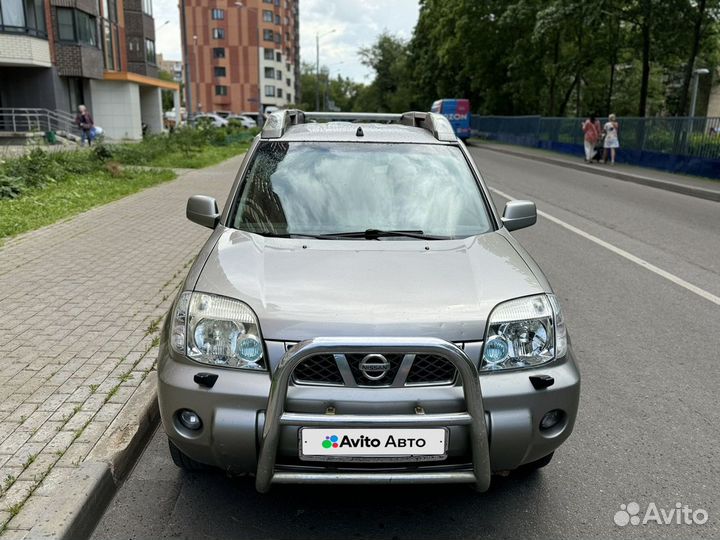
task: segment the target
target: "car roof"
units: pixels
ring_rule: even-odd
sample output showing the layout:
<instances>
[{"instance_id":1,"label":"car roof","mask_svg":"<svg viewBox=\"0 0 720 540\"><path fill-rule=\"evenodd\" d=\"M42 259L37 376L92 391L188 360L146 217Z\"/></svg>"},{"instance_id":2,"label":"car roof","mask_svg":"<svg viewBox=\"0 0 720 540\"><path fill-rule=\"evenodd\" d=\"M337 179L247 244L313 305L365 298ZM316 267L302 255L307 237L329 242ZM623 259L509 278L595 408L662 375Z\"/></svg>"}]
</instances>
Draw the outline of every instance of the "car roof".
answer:
<instances>
[{"instance_id":1,"label":"car roof","mask_svg":"<svg viewBox=\"0 0 720 540\"><path fill-rule=\"evenodd\" d=\"M295 141L362 142L406 143L427 144L450 144L447 142L439 141L427 130L420 128L397 124L359 123L337 121L318 123L309 123L290 126L280 139L284 141ZM361 137L358 130L361 130Z\"/></svg>"}]
</instances>

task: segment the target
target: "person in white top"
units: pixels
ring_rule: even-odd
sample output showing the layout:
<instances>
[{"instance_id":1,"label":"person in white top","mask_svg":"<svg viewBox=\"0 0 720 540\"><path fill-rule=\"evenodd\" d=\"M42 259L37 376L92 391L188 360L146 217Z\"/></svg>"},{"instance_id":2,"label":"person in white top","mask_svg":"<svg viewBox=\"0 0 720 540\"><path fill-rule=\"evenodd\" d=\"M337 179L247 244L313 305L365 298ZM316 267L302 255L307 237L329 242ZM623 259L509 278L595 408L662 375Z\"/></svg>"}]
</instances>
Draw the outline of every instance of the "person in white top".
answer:
<instances>
[{"instance_id":1,"label":"person in white top","mask_svg":"<svg viewBox=\"0 0 720 540\"><path fill-rule=\"evenodd\" d=\"M611 160L611 165L615 163L617 149L619 148L619 140L618 135L619 129L619 125L614 114L610 114L608 118L608 122L605 123L603 127L603 131L605 135L604 141L604 145L603 159L606 164L607 160L608 149L610 150Z\"/></svg>"}]
</instances>

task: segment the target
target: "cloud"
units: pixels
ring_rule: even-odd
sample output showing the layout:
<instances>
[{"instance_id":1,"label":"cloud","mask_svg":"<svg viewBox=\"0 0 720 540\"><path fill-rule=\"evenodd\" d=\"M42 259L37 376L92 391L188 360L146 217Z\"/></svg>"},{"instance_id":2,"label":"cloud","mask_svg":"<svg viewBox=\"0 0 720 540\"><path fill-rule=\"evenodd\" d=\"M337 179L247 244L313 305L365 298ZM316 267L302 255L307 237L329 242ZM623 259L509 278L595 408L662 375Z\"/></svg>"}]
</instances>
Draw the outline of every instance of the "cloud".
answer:
<instances>
[{"instance_id":1,"label":"cloud","mask_svg":"<svg viewBox=\"0 0 720 540\"><path fill-rule=\"evenodd\" d=\"M336 30L320 38L320 62L329 68L333 76L339 74L360 82L370 82L373 72L361 64L357 52L362 47L372 45L379 34L385 31L408 40L417 21L419 6L416 0L299 0L301 61L315 64L316 57L315 35ZM156 29L156 48L166 59L181 60L181 47L178 0L153 0Z\"/></svg>"}]
</instances>

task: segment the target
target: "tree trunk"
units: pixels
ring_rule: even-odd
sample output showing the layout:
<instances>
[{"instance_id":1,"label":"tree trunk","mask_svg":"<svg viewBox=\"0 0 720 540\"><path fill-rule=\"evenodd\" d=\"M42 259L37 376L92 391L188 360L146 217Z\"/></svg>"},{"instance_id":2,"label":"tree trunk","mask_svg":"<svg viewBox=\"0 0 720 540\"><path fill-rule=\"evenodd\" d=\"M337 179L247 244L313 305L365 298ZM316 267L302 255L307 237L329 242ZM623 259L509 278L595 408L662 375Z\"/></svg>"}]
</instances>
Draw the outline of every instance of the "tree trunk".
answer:
<instances>
[{"instance_id":1,"label":"tree trunk","mask_svg":"<svg viewBox=\"0 0 720 540\"><path fill-rule=\"evenodd\" d=\"M576 75L572 83L566 92L562 103L558 112L558 116L562 117L564 115L573 90L578 82L578 76Z\"/></svg>"},{"instance_id":2,"label":"tree trunk","mask_svg":"<svg viewBox=\"0 0 720 540\"><path fill-rule=\"evenodd\" d=\"M645 117L646 113L649 87L650 69L650 50L651 40L650 42L652 23L651 0L644 0L643 5L644 14L642 24L642 74L639 105L638 112L638 117Z\"/></svg>"},{"instance_id":3,"label":"tree trunk","mask_svg":"<svg viewBox=\"0 0 720 540\"><path fill-rule=\"evenodd\" d=\"M698 54L702 35L702 24L705 14L706 4L706 0L698 0L698 12L693 31L693 40L690 55L685 70L680 100L678 107L678 112L681 116L687 112L687 103L690 85L694 68L695 60Z\"/></svg>"},{"instance_id":4,"label":"tree trunk","mask_svg":"<svg viewBox=\"0 0 720 540\"><path fill-rule=\"evenodd\" d=\"M546 115L551 116L555 115L556 105L556 97L557 85L558 69L560 42L560 33L556 31L553 52L553 58L552 75L549 86L549 106Z\"/></svg>"}]
</instances>

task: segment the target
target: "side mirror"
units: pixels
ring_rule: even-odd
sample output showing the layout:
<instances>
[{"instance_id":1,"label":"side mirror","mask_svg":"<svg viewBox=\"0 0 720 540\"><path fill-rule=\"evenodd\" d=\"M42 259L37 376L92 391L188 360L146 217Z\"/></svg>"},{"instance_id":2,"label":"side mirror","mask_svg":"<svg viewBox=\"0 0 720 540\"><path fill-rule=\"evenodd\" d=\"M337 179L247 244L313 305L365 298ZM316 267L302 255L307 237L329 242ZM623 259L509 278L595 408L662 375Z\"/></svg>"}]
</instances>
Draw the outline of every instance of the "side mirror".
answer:
<instances>
[{"instance_id":1,"label":"side mirror","mask_svg":"<svg viewBox=\"0 0 720 540\"><path fill-rule=\"evenodd\" d=\"M537 220L537 212L535 203L530 201L515 200L507 202L503 213L502 222L506 228L510 231L521 229L535 224Z\"/></svg>"},{"instance_id":2,"label":"side mirror","mask_svg":"<svg viewBox=\"0 0 720 540\"><path fill-rule=\"evenodd\" d=\"M188 199L186 210L186 215L189 220L203 226L214 229L219 221L220 214L216 200L212 197L201 195L194 195Z\"/></svg>"}]
</instances>

